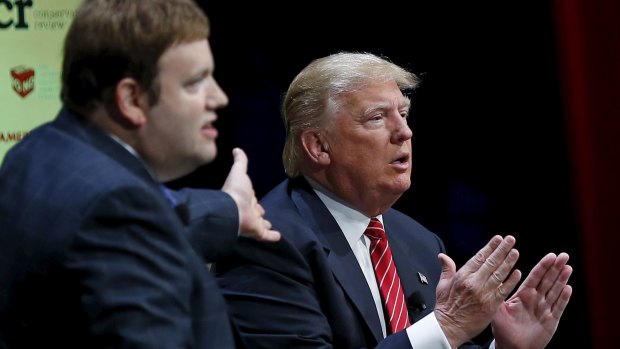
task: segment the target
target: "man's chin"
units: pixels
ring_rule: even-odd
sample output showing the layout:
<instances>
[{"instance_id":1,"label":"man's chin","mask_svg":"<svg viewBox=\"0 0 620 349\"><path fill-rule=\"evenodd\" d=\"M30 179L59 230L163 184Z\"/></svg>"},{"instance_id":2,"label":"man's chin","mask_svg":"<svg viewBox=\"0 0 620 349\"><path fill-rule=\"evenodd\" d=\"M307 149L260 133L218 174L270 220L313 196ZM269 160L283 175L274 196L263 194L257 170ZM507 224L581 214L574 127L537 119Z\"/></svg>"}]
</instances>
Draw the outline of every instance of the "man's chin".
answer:
<instances>
[{"instance_id":1,"label":"man's chin","mask_svg":"<svg viewBox=\"0 0 620 349\"><path fill-rule=\"evenodd\" d=\"M411 186L411 182L410 178L405 178L407 179L400 179L393 183L393 192L396 194L401 195L407 191L410 187Z\"/></svg>"},{"instance_id":2,"label":"man's chin","mask_svg":"<svg viewBox=\"0 0 620 349\"><path fill-rule=\"evenodd\" d=\"M203 164L207 164L213 162L216 158L218 154L217 152L217 148L215 146L211 146L202 151L201 158Z\"/></svg>"}]
</instances>

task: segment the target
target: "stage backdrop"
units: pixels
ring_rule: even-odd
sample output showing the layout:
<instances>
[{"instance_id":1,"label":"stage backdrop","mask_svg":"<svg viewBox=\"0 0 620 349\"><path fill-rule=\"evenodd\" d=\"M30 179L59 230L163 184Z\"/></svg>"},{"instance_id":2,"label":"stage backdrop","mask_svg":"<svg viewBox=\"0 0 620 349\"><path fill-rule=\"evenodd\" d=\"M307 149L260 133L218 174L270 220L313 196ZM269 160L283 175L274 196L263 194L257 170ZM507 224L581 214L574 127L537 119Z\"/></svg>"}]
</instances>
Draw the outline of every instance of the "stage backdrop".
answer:
<instances>
[{"instance_id":1,"label":"stage backdrop","mask_svg":"<svg viewBox=\"0 0 620 349\"><path fill-rule=\"evenodd\" d=\"M2 161L7 150L26 135L31 129L54 117L60 106L59 91L63 40L69 25L81 0L0 0L0 87L0 161Z\"/></svg>"}]
</instances>

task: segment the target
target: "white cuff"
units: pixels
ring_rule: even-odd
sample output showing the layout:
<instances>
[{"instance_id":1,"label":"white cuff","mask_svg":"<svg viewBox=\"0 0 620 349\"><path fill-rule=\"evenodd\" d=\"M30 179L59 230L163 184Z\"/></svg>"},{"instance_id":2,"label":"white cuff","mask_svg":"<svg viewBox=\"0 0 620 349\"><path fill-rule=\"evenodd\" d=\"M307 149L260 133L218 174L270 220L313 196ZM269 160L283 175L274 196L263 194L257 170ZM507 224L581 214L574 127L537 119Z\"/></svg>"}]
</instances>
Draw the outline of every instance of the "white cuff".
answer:
<instances>
[{"instance_id":1,"label":"white cuff","mask_svg":"<svg viewBox=\"0 0 620 349\"><path fill-rule=\"evenodd\" d=\"M406 331L413 349L451 349L448 341L440 327L433 312L432 312L407 328Z\"/></svg>"}]
</instances>

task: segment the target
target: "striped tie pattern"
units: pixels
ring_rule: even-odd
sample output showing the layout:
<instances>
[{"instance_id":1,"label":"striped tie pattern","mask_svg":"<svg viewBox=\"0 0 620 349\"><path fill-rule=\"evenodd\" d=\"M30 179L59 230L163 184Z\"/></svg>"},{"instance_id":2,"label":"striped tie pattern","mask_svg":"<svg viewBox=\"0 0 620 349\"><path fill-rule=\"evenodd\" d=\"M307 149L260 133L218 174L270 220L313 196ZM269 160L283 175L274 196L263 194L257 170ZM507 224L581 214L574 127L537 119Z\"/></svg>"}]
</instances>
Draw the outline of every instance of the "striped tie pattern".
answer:
<instances>
[{"instance_id":1,"label":"striped tie pattern","mask_svg":"<svg viewBox=\"0 0 620 349\"><path fill-rule=\"evenodd\" d=\"M400 280L393 261L391 252L387 238L382 224L378 219L373 217L364 233L370 240L370 245L369 249L376 276L387 317L389 318L389 333L395 333L406 328L410 323L404 296Z\"/></svg>"}]
</instances>

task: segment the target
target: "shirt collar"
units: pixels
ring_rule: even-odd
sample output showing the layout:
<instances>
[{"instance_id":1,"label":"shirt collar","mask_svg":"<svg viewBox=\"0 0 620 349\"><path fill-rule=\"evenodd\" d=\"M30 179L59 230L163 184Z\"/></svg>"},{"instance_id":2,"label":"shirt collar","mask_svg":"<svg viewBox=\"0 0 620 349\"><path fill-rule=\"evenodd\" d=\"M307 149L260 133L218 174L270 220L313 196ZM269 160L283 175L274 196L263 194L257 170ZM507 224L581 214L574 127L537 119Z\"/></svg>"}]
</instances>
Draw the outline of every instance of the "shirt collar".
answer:
<instances>
[{"instance_id":1,"label":"shirt collar","mask_svg":"<svg viewBox=\"0 0 620 349\"><path fill-rule=\"evenodd\" d=\"M348 242L351 246L361 238L369 223L371 218L349 206L343 201L330 192L315 181L307 177L306 179L320 199L325 205L332 215L338 224ZM376 217L383 223L382 218L382 214Z\"/></svg>"},{"instance_id":2,"label":"shirt collar","mask_svg":"<svg viewBox=\"0 0 620 349\"><path fill-rule=\"evenodd\" d=\"M147 171L151 176L153 179L157 180L157 178L154 174L154 173L151 169L145 162L135 149L115 135L110 133L107 133L111 138L122 146L130 153L136 157L143 165Z\"/></svg>"}]
</instances>

